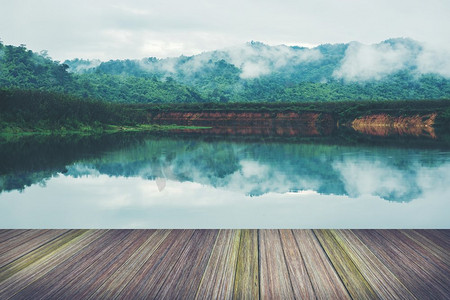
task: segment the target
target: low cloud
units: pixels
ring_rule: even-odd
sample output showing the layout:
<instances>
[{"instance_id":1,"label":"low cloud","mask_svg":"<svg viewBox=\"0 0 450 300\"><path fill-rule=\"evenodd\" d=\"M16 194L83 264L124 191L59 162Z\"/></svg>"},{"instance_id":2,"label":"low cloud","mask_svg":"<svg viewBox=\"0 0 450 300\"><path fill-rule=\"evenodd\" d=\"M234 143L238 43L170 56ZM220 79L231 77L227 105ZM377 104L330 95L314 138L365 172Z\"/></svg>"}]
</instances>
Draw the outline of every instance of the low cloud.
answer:
<instances>
[{"instance_id":1,"label":"low cloud","mask_svg":"<svg viewBox=\"0 0 450 300\"><path fill-rule=\"evenodd\" d=\"M428 45L423 44L409 39L391 39L378 44L366 45L356 42L350 43L342 60L339 67L333 73L333 77L351 82L360 82L372 80L380 80L401 70L407 70L412 71L414 75L430 74L428 73L437 74L446 77L450 77L450 56L448 52L441 49L437 50Z\"/></svg>"},{"instance_id":2,"label":"low cloud","mask_svg":"<svg viewBox=\"0 0 450 300\"><path fill-rule=\"evenodd\" d=\"M70 68L70 72L77 73L83 73L91 69L98 67L101 63L101 61L97 59L91 60L84 60L82 59L80 60L66 61Z\"/></svg>"},{"instance_id":3,"label":"low cloud","mask_svg":"<svg viewBox=\"0 0 450 300\"><path fill-rule=\"evenodd\" d=\"M364 45L353 41L346 50L345 56L341 62L341 66L333 72L333 76L337 78L341 78L347 81L356 81L379 80L391 74L399 71L408 67L411 61L415 59L417 49L412 49L403 44L397 43L392 44L386 43L382 43L374 45Z\"/></svg>"},{"instance_id":4,"label":"low cloud","mask_svg":"<svg viewBox=\"0 0 450 300\"><path fill-rule=\"evenodd\" d=\"M241 47L230 48L225 50L223 59L231 63L242 70L241 78L245 79L249 78L253 78L269 74L289 65L290 66L312 62L322 59L322 55L320 51L316 49L301 48L297 49L285 45L271 46L256 42L248 43Z\"/></svg>"},{"instance_id":5,"label":"low cloud","mask_svg":"<svg viewBox=\"0 0 450 300\"><path fill-rule=\"evenodd\" d=\"M258 76L270 74L270 67L264 62L255 63L253 62L245 62L241 67L242 72L240 76L241 78L246 79L260 77Z\"/></svg>"},{"instance_id":6,"label":"low cloud","mask_svg":"<svg viewBox=\"0 0 450 300\"><path fill-rule=\"evenodd\" d=\"M438 74L446 78L450 78L450 55L448 50L442 49L435 49L427 46L426 51L421 52L417 59L417 68L419 72L423 74L430 73Z\"/></svg>"},{"instance_id":7,"label":"low cloud","mask_svg":"<svg viewBox=\"0 0 450 300\"><path fill-rule=\"evenodd\" d=\"M251 42L240 46L232 47L221 50L206 52L189 57L169 58L158 60L141 60L141 67L150 72L162 72L169 76L173 74L180 73L189 75L202 70L210 64L222 60L237 67L241 72L240 77L243 79L249 79L267 75L280 70L283 68L317 61L323 58L321 53L318 49L300 48L291 47L284 45L270 46L257 42Z\"/></svg>"}]
</instances>

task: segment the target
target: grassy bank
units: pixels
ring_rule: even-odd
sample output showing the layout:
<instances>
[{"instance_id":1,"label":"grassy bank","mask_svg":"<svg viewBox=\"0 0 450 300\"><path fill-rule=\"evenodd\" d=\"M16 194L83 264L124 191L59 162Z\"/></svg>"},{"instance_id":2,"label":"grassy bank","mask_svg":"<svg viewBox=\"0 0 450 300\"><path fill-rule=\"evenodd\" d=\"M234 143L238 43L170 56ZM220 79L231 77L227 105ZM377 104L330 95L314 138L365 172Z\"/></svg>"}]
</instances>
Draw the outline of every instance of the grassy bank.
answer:
<instances>
[{"instance_id":1,"label":"grassy bank","mask_svg":"<svg viewBox=\"0 0 450 300\"><path fill-rule=\"evenodd\" d=\"M59 129L35 128L32 129L28 128L22 128L15 126L5 127L0 130L0 140L10 141L28 136L68 136L73 135L82 136L86 136L102 134L110 134L122 132L165 132L175 130L179 130L190 129L188 130L206 129L211 127L192 126L174 125L142 124L138 125L131 126L115 125L108 125L96 127L86 126L82 126L79 128L67 128L63 127Z\"/></svg>"},{"instance_id":2,"label":"grassy bank","mask_svg":"<svg viewBox=\"0 0 450 300\"><path fill-rule=\"evenodd\" d=\"M434 127L446 129L450 128L450 100L354 101L295 103L211 103L158 105L152 104L121 104L74 97L69 95L39 91L17 90L0 90L0 136L14 136L38 134L43 135L58 135L79 134L84 135L123 131L160 131L178 129L194 129L202 127L167 125L151 125L152 121L151 116L159 112L209 112L213 111L230 112L296 112L300 113L309 112L329 114L341 125L360 117L377 114L386 114L392 116L410 116L437 113Z\"/></svg>"},{"instance_id":3,"label":"grassy bank","mask_svg":"<svg viewBox=\"0 0 450 300\"><path fill-rule=\"evenodd\" d=\"M149 124L146 111L133 105L116 104L88 99L82 99L68 95L38 91L8 90L0 90L0 137L8 139L16 137L35 135L86 135L106 133L127 132L162 131L184 129L199 129L205 127L191 126L167 125Z\"/></svg>"}]
</instances>

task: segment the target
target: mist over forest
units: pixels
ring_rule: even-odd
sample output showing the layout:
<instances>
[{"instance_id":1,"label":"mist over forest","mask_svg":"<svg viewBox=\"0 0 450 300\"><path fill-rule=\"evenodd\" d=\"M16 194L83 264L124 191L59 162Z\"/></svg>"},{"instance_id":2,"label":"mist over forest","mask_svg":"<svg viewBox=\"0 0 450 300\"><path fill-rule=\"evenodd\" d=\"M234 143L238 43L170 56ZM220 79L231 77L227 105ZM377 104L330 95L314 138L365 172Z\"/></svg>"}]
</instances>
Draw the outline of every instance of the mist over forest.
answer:
<instances>
[{"instance_id":1,"label":"mist over forest","mask_svg":"<svg viewBox=\"0 0 450 300\"><path fill-rule=\"evenodd\" d=\"M0 88L33 89L69 94L83 98L100 99L110 102L133 103L248 102L296 102L319 101L356 100L437 99L450 99L450 57L443 51L429 48L424 44L411 39L397 38L370 45L353 42L345 44L326 44L311 48L281 45L271 46L258 42L250 42L243 45L189 56L172 57L161 59L150 57L137 60L112 60L104 62L97 60L74 59L61 62L53 61L45 50L37 53L27 49L25 45L15 46L0 44Z\"/></svg>"}]
</instances>

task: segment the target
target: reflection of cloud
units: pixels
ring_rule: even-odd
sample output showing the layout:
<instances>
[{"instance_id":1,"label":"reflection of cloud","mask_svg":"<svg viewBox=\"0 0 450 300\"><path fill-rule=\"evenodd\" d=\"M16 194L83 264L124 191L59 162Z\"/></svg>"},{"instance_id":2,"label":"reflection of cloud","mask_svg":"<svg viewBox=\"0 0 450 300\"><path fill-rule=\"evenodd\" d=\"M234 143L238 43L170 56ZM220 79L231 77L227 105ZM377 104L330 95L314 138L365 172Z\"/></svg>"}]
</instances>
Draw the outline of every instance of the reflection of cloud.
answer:
<instances>
[{"instance_id":1,"label":"reflection of cloud","mask_svg":"<svg viewBox=\"0 0 450 300\"><path fill-rule=\"evenodd\" d=\"M417 181L416 172L420 174L420 171L412 172L409 170L401 170L378 160L373 161L363 160L361 162L361 157L357 157L344 160L341 162L335 162L332 167L340 173L345 186L346 191L350 197L358 197L362 195L374 195L388 200L399 201L410 201L420 196L421 191L417 186Z\"/></svg>"},{"instance_id":2,"label":"reflection of cloud","mask_svg":"<svg viewBox=\"0 0 450 300\"><path fill-rule=\"evenodd\" d=\"M426 178L433 178L434 167L427 169L423 166L424 152L413 156L400 149L388 149L381 152L373 151L358 153L355 148L334 149L333 147L318 147L314 145L266 145L262 147L231 143L198 143L187 148L181 143L170 141L160 143L150 142L126 151L115 152L97 163L88 165L78 164L68 167L68 174L73 176L106 174L110 176L138 177L151 180L151 187L164 195L170 182L190 182L198 184L199 190L203 186L207 186L235 192L243 195L260 196L270 193L282 193L311 190L321 194L348 195L355 197L369 195L391 201L404 202L419 198L428 189L425 184L434 185L433 181L428 182ZM435 166L446 162L436 157L430 159L426 158L429 166Z\"/></svg>"},{"instance_id":3,"label":"reflection of cloud","mask_svg":"<svg viewBox=\"0 0 450 300\"><path fill-rule=\"evenodd\" d=\"M190 175L189 180L211 186L223 188L229 190L236 191L248 195L258 196L269 192L284 193L293 190L317 190L321 185L320 180L311 178L307 175L303 174L297 174L290 172L293 170L283 170L282 166L270 164L249 160L241 160L237 169L233 172L223 177L211 177L211 174L194 165L190 166Z\"/></svg>"},{"instance_id":4,"label":"reflection of cloud","mask_svg":"<svg viewBox=\"0 0 450 300\"><path fill-rule=\"evenodd\" d=\"M245 160L241 160L240 162L242 175L246 178L255 177L253 176L259 177L267 176L266 175L270 169L270 167L266 165L263 165L255 161Z\"/></svg>"},{"instance_id":5,"label":"reflection of cloud","mask_svg":"<svg viewBox=\"0 0 450 300\"><path fill-rule=\"evenodd\" d=\"M99 170L96 169L91 166L89 166L81 164L75 164L67 168L71 171L69 172L75 176L89 176L87 175L95 176L99 176L100 174Z\"/></svg>"},{"instance_id":6,"label":"reflection of cloud","mask_svg":"<svg viewBox=\"0 0 450 300\"><path fill-rule=\"evenodd\" d=\"M293 193L268 193L256 198L244 196L241 192L201 185L197 183L171 181L163 192L159 192L153 181L135 177L110 177L105 175L84 177L60 176L49 180L46 189L35 185L25 189L23 193L15 192L0 194L0 228L192 228L370 228L445 228L449 226L448 212L450 203L444 196L450 193L450 185L445 175L436 187L432 180L450 171L450 164L434 172L434 168L425 168L424 179L419 181L425 189L422 197L410 203L402 203L388 202L374 196L362 195L356 198L333 195L322 195L312 191Z\"/></svg>"},{"instance_id":7,"label":"reflection of cloud","mask_svg":"<svg viewBox=\"0 0 450 300\"><path fill-rule=\"evenodd\" d=\"M438 198L448 197L450 194L450 163L446 163L437 167L422 167L418 172L417 186L421 189L425 191L430 194L434 194Z\"/></svg>"}]
</instances>

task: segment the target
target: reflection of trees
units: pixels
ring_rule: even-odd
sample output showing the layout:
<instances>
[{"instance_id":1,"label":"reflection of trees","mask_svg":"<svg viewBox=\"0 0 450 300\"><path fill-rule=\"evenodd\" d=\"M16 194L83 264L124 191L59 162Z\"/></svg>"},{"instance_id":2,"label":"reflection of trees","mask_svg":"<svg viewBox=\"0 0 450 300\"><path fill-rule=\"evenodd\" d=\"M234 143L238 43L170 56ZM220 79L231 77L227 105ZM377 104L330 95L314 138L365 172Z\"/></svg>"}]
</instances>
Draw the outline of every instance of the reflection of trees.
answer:
<instances>
[{"instance_id":1,"label":"reflection of trees","mask_svg":"<svg viewBox=\"0 0 450 300\"><path fill-rule=\"evenodd\" d=\"M22 189L34 183L38 183L62 171L74 177L95 173L113 176L140 177L155 181L161 191L170 182L165 180L190 181L221 188L234 189L249 195L256 196L271 192L282 193L292 191L313 190L323 194L358 196L364 191L388 200L397 201L408 201L417 197L421 192L417 184L418 170L423 165L438 165L447 159L436 155L430 155L429 151L414 151L406 149L392 149L296 143L227 142L223 141L207 142L200 139L181 139L165 137L141 138L132 135L114 136L81 139L76 141L70 139L22 142L2 147L0 151L9 161L2 161L0 177L0 190ZM358 181L358 176L353 179L345 177L345 168L351 163L357 167L362 160L367 163L380 162L383 168L399 174L398 188L393 188L375 180L376 188L358 191L358 184L365 184ZM256 170L246 173L243 167L249 165ZM368 175L370 179L378 176L375 171Z\"/></svg>"},{"instance_id":2,"label":"reflection of trees","mask_svg":"<svg viewBox=\"0 0 450 300\"><path fill-rule=\"evenodd\" d=\"M84 159L92 159L99 156L107 150L111 151L122 148L128 144L132 144L137 142L136 138L131 135L119 137L116 135L107 135L103 136L92 136L88 137L72 136L30 137L24 138L11 142L0 142L0 191L18 190L22 190L27 186L44 181L59 173L67 173L66 166L70 165L77 161Z\"/></svg>"}]
</instances>

